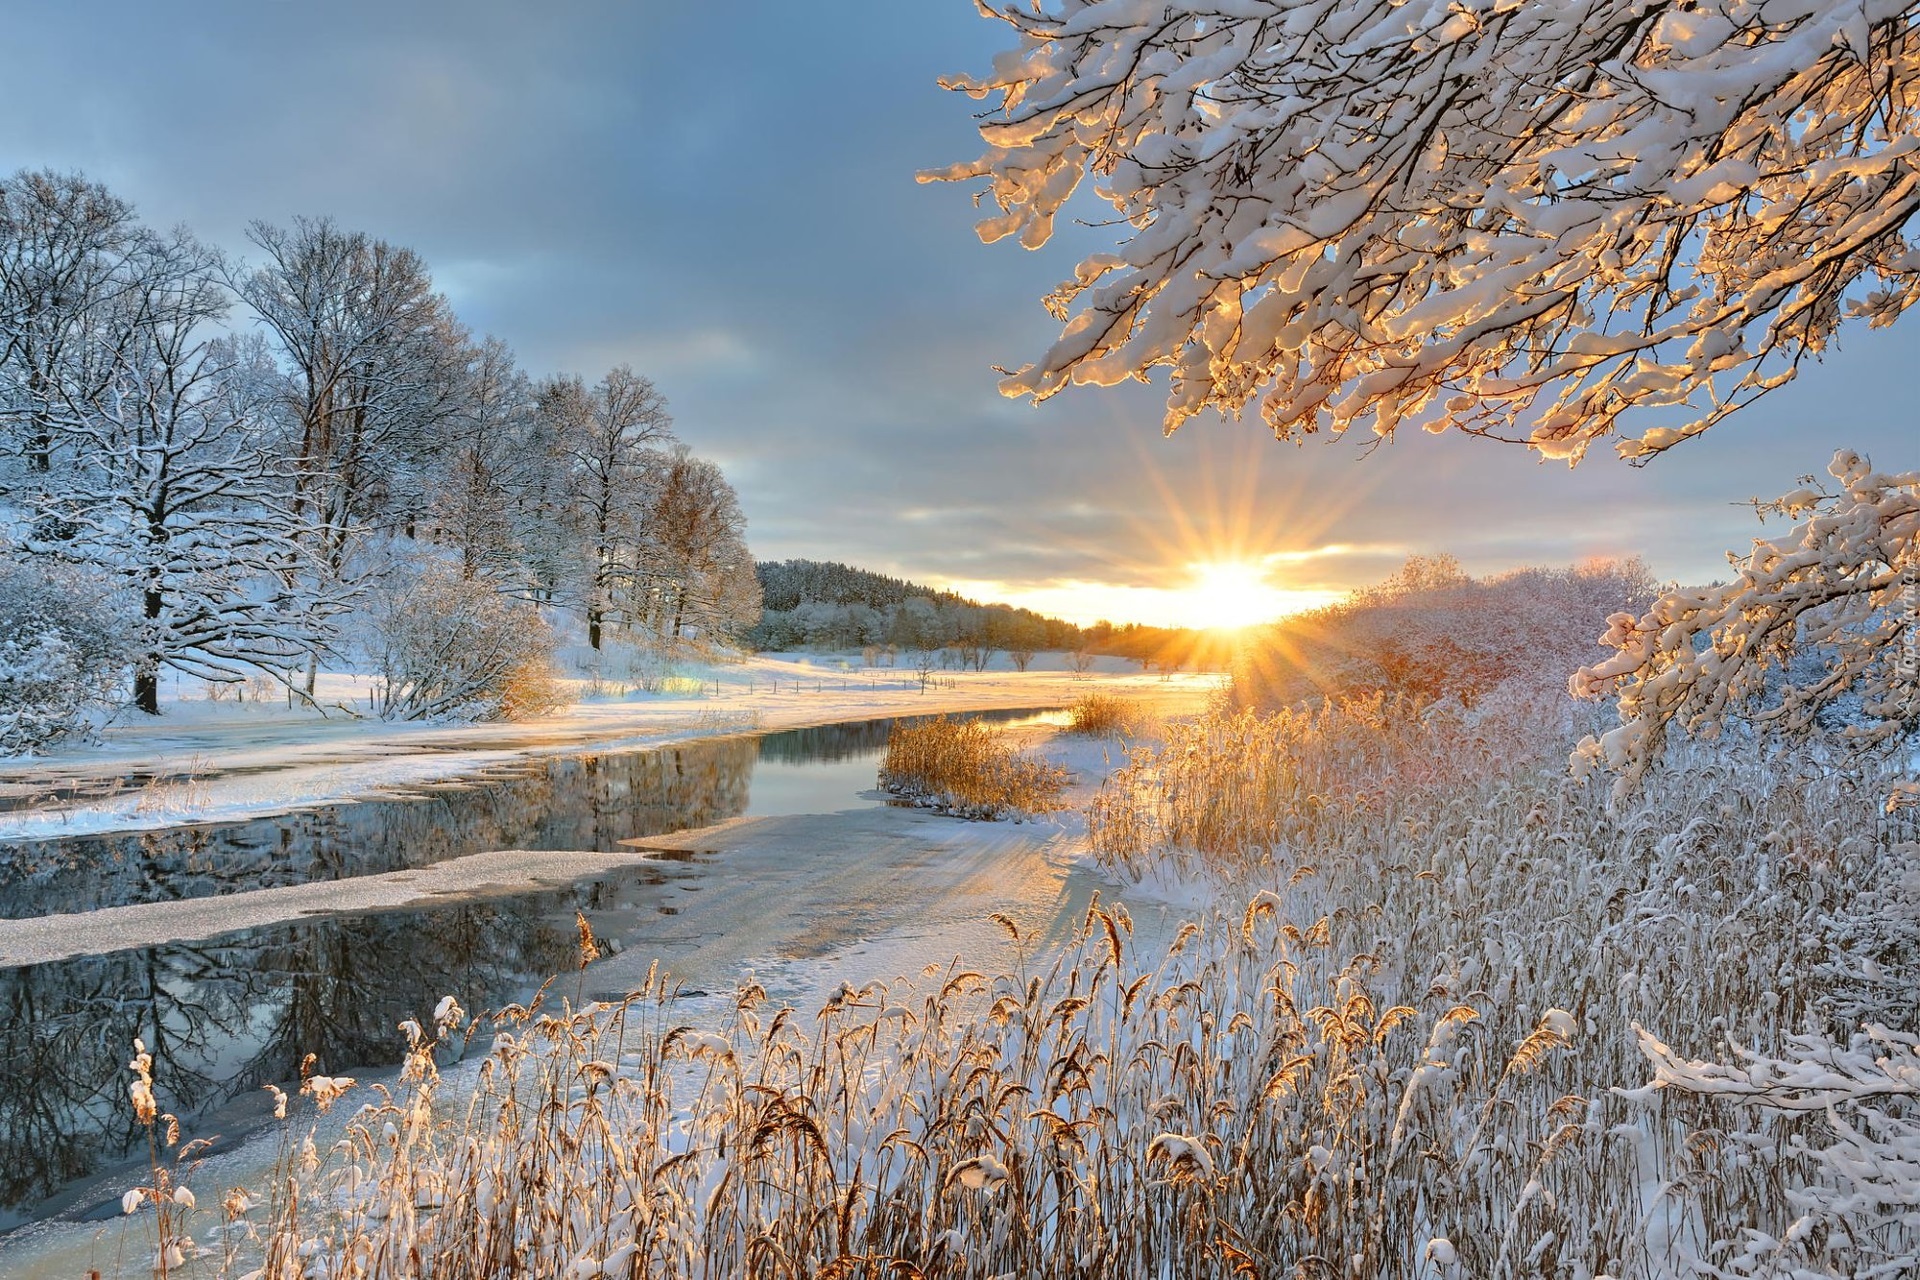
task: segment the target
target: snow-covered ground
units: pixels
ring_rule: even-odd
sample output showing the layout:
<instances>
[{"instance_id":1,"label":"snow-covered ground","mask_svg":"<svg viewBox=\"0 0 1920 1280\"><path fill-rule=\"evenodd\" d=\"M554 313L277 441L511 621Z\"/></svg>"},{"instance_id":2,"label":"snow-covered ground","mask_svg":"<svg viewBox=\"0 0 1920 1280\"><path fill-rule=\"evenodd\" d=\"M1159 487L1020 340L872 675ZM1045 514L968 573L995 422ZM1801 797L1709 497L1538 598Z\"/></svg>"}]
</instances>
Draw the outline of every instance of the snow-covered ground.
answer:
<instances>
[{"instance_id":1,"label":"snow-covered ground","mask_svg":"<svg viewBox=\"0 0 1920 1280\"><path fill-rule=\"evenodd\" d=\"M1069 671L1064 654L1040 654L1026 673L1014 670L1003 655L982 671L936 670L926 688L910 666L866 668L859 655L763 654L725 663L679 663L669 670L631 656L609 656L594 670L580 653L566 653L561 665L576 702L550 715L519 723L472 725L385 722L365 715L367 677L323 673L315 694L325 712L288 707L284 699L238 702L230 692L215 701L201 685L175 682L158 719L123 717L95 744L37 758L0 762L0 842L114 831L151 830L189 822L230 821L352 799L459 775L518 757L586 750L634 749L705 736L907 714L1065 705L1096 687L1185 706L1196 702L1221 679L1211 674L1144 675L1131 662L1103 657L1086 676Z\"/></svg>"}]
</instances>

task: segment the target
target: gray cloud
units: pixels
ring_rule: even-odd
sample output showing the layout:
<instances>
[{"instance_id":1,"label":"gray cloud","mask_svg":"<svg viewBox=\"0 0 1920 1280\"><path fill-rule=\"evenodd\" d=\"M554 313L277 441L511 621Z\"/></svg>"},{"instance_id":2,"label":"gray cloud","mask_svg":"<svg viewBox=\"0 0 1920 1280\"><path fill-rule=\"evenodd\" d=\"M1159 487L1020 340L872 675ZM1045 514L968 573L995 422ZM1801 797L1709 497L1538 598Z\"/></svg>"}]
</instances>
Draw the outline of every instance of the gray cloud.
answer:
<instances>
[{"instance_id":1,"label":"gray cloud","mask_svg":"<svg viewBox=\"0 0 1920 1280\"><path fill-rule=\"evenodd\" d=\"M687 440L722 461L740 488L758 555L833 557L922 578L1148 583L1185 558L1350 544L1368 551L1296 562L1283 572L1293 586L1344 586L1379 575L1404 547L1453 550L1474 570L1640 550L1663 576L1709 577L1759 529L1737 500L1782 489L1845 442L1890 462L1916 455L1904 375L1920 354L1920 325L1856 335L1799 382L1705 438L1638 470L1598 457L1572 472L1495 445L1411 434L1364 457L1357 442L1276 446L1257 425L1198 422L1162 440L1156 388L1070 393L1038 408L999 399L991 366L1037 354L1052 333L1036 299L1069 271L1073 243L1036 253L976 243L965 190L915 185L914 171L972 155L971 102L936 89L936 74L983 66L1001 37L962 3L528 5L500 3L293 6L248 4L40 6L12 16L9 111L0 121L0 165L82 168L133 200L153 222L181 222L241 254L247 221L320 212L421 250L469 324L507 339L531 369L593 372L629 360L666 389Z\"/></svg>"}]
</instances>

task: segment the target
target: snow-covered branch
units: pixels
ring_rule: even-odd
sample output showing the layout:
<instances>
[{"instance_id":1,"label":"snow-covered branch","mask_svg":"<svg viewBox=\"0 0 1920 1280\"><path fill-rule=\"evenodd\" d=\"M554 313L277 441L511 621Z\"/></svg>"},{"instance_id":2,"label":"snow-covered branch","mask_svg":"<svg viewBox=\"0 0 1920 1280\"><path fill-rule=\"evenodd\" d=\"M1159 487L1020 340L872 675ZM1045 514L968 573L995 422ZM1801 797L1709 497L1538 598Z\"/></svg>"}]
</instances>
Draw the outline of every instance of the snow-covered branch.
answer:
<instances>
[{"instance_id":1,"label":"snow-covered branch","mask_svg":"<svg viewBox=\"0 0 1920 1280\"><path fill-rule=\"evenodd\" d=\"M1671 724L1696 737L1716 737L1734 713L1774 731L1801 736L1814 728L1821 713L1849 700L1843 738L1862 747L1887 742L1920 726L1920 538L1920 471L1882 474L1857 453L1842 449L1827 468L1838 491L1804 487L1760 507L1763 512L1802 520L1788 538L1756 542L1729 584L1666 592L1644 615L1614 614L1602 642L1617 652L1575 674L1570 685L1575 696L1617 695L1620 726L1583 741L1573 760L1577 772L1599 765L1619 774L1622 789L1634 785L1661 754Z\"/></svg>"},{"instance_id":2,"label":"snow-covered branch","mask_svg":"<svg viewBox=\"0 0 1920 1280\"><path fill-rule=\"evenodd\" d=\"M1052 349L1002 382L1005 393L1044 398L1073 383L1110 384L1169 366L1168 429L1208 407L1238 413L1253 403L1280 437L1367 424L1384 436L1405 421L1526 441L1546 455L1574 459L1610 433L1624 456L1647 457L1701 431L1783 382L1850 317L1887 325L1920 297L1920 258L1908 230L1920 203L1920 35L1913 0L1584 0L1550 5L1504 0L1047 0L1043 5L984 0L979 7L1018 33L987 74L942 83L995 106L981 122L985 153L922 179L983 182L999 210L978 224L982 239L1043 245L1086 181L1121 215L1122 238L1113 251L1089 253L1046 303L1064 327ZM1622 416L1657 409L1661 424L1630 432Z\"/></svg>"}]
</instances>

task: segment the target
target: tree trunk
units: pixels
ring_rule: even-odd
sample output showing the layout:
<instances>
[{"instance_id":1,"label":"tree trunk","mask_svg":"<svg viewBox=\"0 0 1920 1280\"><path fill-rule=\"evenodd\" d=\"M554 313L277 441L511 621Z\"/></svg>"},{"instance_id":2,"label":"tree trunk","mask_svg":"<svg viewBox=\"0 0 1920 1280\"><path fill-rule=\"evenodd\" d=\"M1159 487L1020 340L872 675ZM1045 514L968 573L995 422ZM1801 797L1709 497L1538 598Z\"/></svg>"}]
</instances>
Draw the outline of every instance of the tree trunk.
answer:
<instances>
[{"instance_id":1,"label":"tree trunk","mask_svg":"<svg viewBox=\"0 0 1920 1280\"><path fill-rule=\"evenodd\" d=\"M52 428L46 412L37 407L31 411L29 446L27 452L29 472L45 475L51 471ZM30 396L35 407L47 401L45 375L36 369L29 376Z\"/></svg>"},{"instance_id":2,"label":"tree trunk","mask_svg":"<svg viewBox=\"0 0 1920 1280\"><path fill-rule=\"evenodd\" d=\"M590 647L597 652L601 649L602 641L602 612L596 609L590 609L587 614L588 622L588 636Z\"/></svg>"},{"instance_id":3,"label":"tree trunk","mask_svg":"<svg viewBox=\"0 0 1920 1280\"><path fill-rule=\"evenodd\" d=\"M158 716L158 673L161 655L149 652L141 657L135 672L133 690L135 706L140 711L150 715ZM149 589L144 594L144 615L150 623L161 615L164 595L159 590Z\"/></svg>"},{"instance_id":4,"label":"tree trunk","mask_svg":"<svg viewBox=\"0 0 1920 1280\"><path fill-rule=\"evenodd\" d=\"M29 471L38 474L45 474L51 471L52 434L36 418L36 425L33 432L28 452Z\"/></svg>"},{"instance_id":5,"label":"tree trunk","mask_svg":"<svg viewBox=\"0 0 1920 1280\"><path fill-rule=\"evenodd\" d=\"M136 672L134 679L134 699L136 708L143 713L157 716L159 712L157 700L157 670L147 664L151 659L143 659L143 663Z\"/></svg>"}]
</instances>

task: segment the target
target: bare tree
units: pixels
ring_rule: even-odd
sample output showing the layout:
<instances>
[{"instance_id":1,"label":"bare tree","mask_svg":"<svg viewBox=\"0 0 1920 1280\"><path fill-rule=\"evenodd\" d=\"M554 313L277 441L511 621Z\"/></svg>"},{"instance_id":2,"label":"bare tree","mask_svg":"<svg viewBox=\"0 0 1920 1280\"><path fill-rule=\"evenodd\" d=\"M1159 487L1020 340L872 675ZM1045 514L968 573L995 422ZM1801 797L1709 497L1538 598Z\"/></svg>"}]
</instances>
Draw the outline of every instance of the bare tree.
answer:
<instances>
[{"instance_id":1,"label":"bare tree","mask_svg":"<svg viewBox=\"0 0 1920 1280\"><path fill-rule=\"evenodd\" d=\"M646 516L636 582L647 600L647 625L665 640L678 640L693 631L708 639L731 635L759 621L762 592L744 539L745 521L736 494L716 464L693 456L684 446L657 457L653 499Z\"/></svg>"},{"instance_id":2,"label":"bare tree","mask_svg":"<svg viewBox=\"0 0 1920 1280\"><path fill-rule=\"evenodd\" d=\"M448 422L448 440L440 455L428 504L436 539L456 549L464 578L484 577L519 588L527 578L521 544L523 531L515 510L523 493L541 486L543 461L532 438L533 394L527 377L516 368L511 352L497 339L490 338L475 349L458 407Z\"/></svg>"},{"instance_id":3,"label":"bare tree","mask_svg":"<svg viewBox=\"0 0 1920 1280\"><path fill-rule=\"evenodd\" d=\"M56 416L66 398L95 390L102 373L91 331L101 312L128 286L128 263L152 238L137 222L131 206L81 175L22 170L0 183L0 417L8 449L24 460L28 472L42 476L52 471L58 440Z\"/></svg>"},{"instance_id":4,"label":"bare tree","mask_svg":"<svg viewBox=\"0 0 1920 1280\"><path fill-rule=\"evenodd\" d=\"M216 255L183 233L147 241L112 305L96 318L92 340L104 372L96 387L66 390L50 417L74 453L70 476L42 496L41 507L65 535L29 548L122 575L140 605L132 692L137 709L157 715L159 670L165 665L213 680L239 680L252 668L283 672L319 645L329 602L310 593L285 503L294 477L271 450L277 377L262 343L229 338L214 327L230 308Z\"/></svg>"},{"instance_id":5,"label":"bare tree","mask_svg":"<svg viewBox=\"0 0 1920 1280\"><path fill-rule=\"evenodd\" d=\"M670 440L672 422L664 396L651 381L620 364L590 389L579 376L549 379L538 391L539 411L558 457L563 460L568 481L572 525L581 541L585 567L581 596L591 648L601 649L605 625L623 582L630 579L628 551L634 546L648 499L652 447Z\"/></svg>"},{"instance_id":6,"label":"bare tree","mask_svg":"<svg viewBox=\"0 0 1920 1280\"><path fill-rule=\"evenodd\" d=\"M268 257L236 286L275 337L290 371L286 395L298 436L292 445L298 468L293 511L329 572L344 578L354 537L374 520L410 532L424 502L418 479L461 407L460 394L470 354L467 339L417 254L360 233L341 230L328 219L297 218L289 230L256 221L249 235Z\"/></svg>"}]
</instances>

